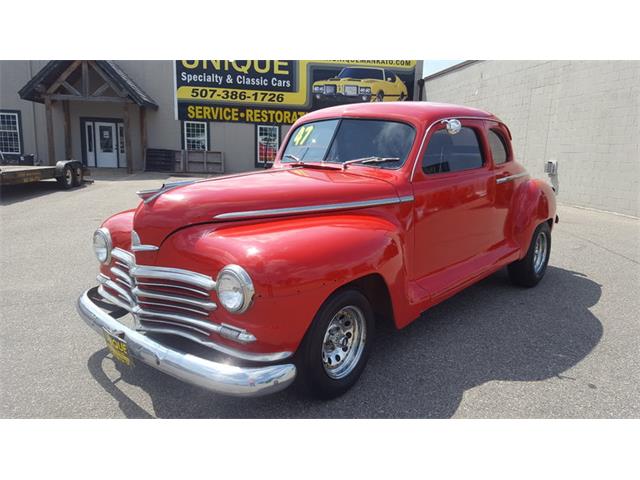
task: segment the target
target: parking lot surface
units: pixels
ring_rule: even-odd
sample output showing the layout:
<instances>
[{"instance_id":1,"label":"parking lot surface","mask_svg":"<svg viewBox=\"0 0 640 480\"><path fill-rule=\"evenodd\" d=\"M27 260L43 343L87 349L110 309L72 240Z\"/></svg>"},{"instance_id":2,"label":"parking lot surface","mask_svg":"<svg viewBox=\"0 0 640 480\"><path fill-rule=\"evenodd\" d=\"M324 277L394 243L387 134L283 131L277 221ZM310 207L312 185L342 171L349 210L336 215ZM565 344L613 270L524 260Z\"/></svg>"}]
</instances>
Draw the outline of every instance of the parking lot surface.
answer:
<instances>
[{"instance_id":1,"label":"parking lot surface","mask_svg":"<svg viewBox=\"0 0 640 480\"><path fill-rule=\"evenodd\" d=\"M101 338L84 324L75 311L75 300L82 291L94 285L98 266L91 248L91 234L107 216L137 204L136 190L157 186L167 178L160 174L99 173L96 182L76 190L60 191L54 181L3 190L0 212L0 418L177 418L356 418L446 418L451 417L528 418L533 417L592 418L640 417L640 220L564 206L559 207L560 222L554 229L550 264L545 279L534 290L511 287L503 270L423 314L421 318L401 331L379 330L370 362L357 385L344 396L328 403L309 399L294 387L267 398L243 399L219 396L185 384L143 365L128 371L115 365Z\"/></svg>"}]
</instances>

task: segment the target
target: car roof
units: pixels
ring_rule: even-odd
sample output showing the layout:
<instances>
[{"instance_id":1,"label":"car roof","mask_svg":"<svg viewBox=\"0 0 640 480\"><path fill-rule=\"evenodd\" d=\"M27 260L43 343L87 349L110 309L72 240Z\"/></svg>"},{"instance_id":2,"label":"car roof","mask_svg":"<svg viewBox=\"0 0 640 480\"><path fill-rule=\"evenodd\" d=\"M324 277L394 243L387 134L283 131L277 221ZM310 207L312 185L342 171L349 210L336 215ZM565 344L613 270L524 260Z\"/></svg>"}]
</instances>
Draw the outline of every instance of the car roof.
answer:
<instances>
[{"instance_id":1,"label":"car roof","mask_svg":"<svg viewBox=\"0 0 640 480\"><path fill-rule=\"evenodd\" d=\"M314 120L342 117L358 117L373 118L383 116L411 122L417 121L430 123L443 118L460 117L479 117L501 122L497 117L490 113L476 108L452 104L417 101L399 101L397 102L386 102L360 103L335 106L314 111L302 116L299 122L304 123Z\"/></svg>"}]
</instances>

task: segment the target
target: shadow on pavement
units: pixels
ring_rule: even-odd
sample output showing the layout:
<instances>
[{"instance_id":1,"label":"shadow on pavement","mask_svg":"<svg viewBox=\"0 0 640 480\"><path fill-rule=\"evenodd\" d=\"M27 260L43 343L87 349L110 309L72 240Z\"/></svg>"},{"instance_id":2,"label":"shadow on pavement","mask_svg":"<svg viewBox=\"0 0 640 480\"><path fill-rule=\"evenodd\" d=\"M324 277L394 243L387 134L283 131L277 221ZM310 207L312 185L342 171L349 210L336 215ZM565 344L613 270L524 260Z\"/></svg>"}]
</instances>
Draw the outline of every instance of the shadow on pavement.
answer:
<instances>
[{"instance_id":1,"label":"shadow on pavement","mask_svg":"<svg viewBox=\"0 0 640 480\"><path fill-rule=\"evenodd\" d=\"M449 418L456 412L465 391L489 381L539 381L557 376L579 363L599 343L603 331L601 323L589 310L601 297L601 286L580 273L549 266L545 279L534 289L523 289L510 286L503 270L428 311L411 325L400 331L385 327L379 331L368 366L356 386L341 398L328 402L309 399L295 388L267 397L248 399L219 396L185 384L144 365L132 370L121 369L121 381L138 386L149 394L156 417L170 418ZM98 352L89 359L88 368L101 386L119 402L122 412L129 418L143 418L151 416L122 392L104 373L101 366L107 349Z\"/></svg>"}]
</instances>

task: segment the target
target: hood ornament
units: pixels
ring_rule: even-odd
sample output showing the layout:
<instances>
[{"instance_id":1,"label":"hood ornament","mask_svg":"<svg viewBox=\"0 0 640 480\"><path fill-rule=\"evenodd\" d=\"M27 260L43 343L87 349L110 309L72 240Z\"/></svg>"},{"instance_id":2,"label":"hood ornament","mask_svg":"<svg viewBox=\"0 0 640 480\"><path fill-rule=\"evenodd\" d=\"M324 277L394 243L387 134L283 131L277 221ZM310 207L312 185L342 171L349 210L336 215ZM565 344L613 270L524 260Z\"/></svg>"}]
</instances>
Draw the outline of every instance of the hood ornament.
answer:
<instances>
[{"instance_id":1,"label":"hood ornament","mask_svg":"<svg viewBox=\"0 0 640 480\"><path fill-rule=\"evenodd\" d=\"M194 183L199 180L193 179L194 180L178 181L179 182L164 183L160 188L143 190L137 191L136 195L144 201L144 203L149 203L164 193L175 188L188 185Z\"/></svg>"}]
</instances>

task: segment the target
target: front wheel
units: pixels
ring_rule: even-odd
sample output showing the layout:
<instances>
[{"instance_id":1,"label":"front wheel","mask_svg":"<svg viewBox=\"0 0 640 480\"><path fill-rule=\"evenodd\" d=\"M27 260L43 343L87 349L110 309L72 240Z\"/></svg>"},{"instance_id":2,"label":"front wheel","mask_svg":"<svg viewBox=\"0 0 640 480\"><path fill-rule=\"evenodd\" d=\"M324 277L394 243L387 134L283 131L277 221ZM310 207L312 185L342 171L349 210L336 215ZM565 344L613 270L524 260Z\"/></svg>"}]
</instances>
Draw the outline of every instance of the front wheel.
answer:
<instances>
[{"instance_id":1,"label":"front wheel","mask_svg":"<svg viewBox=\"0 0 640 480\"><path fill-rule=\"evenodd\" d=\"M545 274L549 259L551 246L551 232L548 223L544 222L538 226L534 232L531 243L526 255L522 260L516 261L508 265L508 273L511 281L517 285L527 287L532 287L538 284Z\"/></svg>"},{"instance_id":2,"label":"front wheel","mask_svg":"<svg viewBox=\"0 0 640 480\"><path fill-rule=\"evenodd\" d=\"M375 325L373 311L367 297L357 290L350 289L336 292L325 302L318 312L301 346L299 362L300 378L307 390L316 397L328 399L340 396L355 384L365 367L373 338Z\"/></svg>"}]
</instances>

